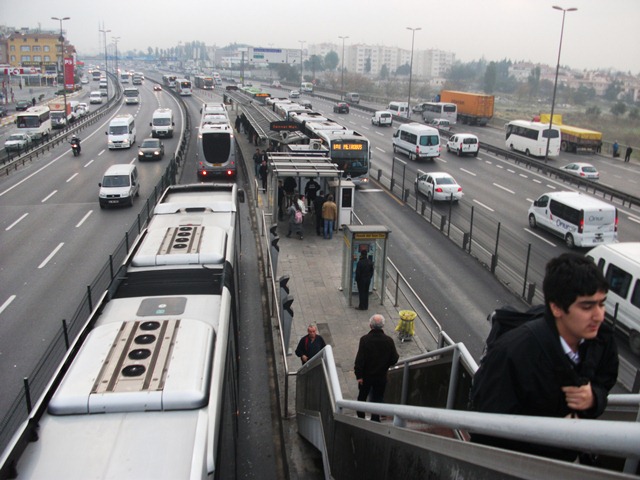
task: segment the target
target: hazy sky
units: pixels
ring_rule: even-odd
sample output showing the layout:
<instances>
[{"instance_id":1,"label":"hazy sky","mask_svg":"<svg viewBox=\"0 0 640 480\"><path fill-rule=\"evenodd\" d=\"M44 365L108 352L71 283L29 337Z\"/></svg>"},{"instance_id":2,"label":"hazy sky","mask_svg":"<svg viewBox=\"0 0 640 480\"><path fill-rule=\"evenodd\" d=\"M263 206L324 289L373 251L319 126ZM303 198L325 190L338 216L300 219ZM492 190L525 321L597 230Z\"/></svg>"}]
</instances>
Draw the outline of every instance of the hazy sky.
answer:
<instances>
[{"instance_id":1,"label":"hazy sky","mask_svg":"<svg viewBox=\"0 0 640 480\"><path fill-rule=\"evenodd\" d=\"M556 64L563 12L551 9L553 5L579 8L566 14L561 64L580 69L610 68L640 74L640 0L328 0L314 1L292 0L199 0L0 0L0 23L13 27L59 28L59 23L50 17L72 17L63 23L70 42L82 53L100 52L101 26L111 31L107 38L119 37L118 50L172 47L179 42L202 41L209 45L223 46L235 42L264 47L300 48L300 40L309 43L333 42L342 45L338 36L349 36L345 43L379 44L410 49L412 33L406 27L421 27L415 34L415 50L434 48L454 52L458 60L467 61L483 58L487 60L528 60L552 65Z\"/></svg>"}]
</instances>

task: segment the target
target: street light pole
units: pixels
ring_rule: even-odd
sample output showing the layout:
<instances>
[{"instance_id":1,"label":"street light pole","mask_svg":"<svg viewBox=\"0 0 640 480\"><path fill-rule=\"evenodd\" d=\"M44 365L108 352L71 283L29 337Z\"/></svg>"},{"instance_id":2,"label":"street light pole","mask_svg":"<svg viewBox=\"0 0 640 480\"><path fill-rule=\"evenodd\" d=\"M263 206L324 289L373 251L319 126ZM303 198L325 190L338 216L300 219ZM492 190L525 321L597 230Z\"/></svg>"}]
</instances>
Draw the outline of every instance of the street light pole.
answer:
<instances>
[{"instance_id":1,"label":"street light pole","mask_svg":"<svg viewBox=\"0 0 640 480\"><path fill-rule=\"evenodd\" d=\"M556 95L559 71L562 44L564 27L565 18L566 12L577 11L577 8L569 8L565 9L556 5L551 8L562 11L562 21L561 32L558 51L557 64L556 68L554 86L552 98L551 112L549 124L549 131L547 137L547 144L545 152L545 162L549 161L548 160L551 132L553 121L554 112Z\"/></svg>"},{"instance_id":2,"label":"street light pole","mask_svg":"<svg viewBox=\"0 0 640 480\"><path fill-rule=\"evenodd\" d=\"M65 73L64 60L64 40L62 22L70 19L70 17L51 17L52 21L53 20L59 21L60 25L60 61L59 65L61 66L63 83L64 112L65 123L65 127L68 126L67 100L66 89Z\"/></svg>"},{"instance_id":3,"label":"street light pole","mask_svg":"<svg viewBox=\"0 0 640 480\"><path fill-rule=\"evenodd\" d=\"M118 52L117 48L118 42L120 39L120 37L112 37L113 42L114 40L115 50L115 73L117 78L119 79L120 77L118 67Z\"/></svg>"},{"instance_id":4,"label":"street light pole","mask_svg":"<svg viewBox=\"0 0 640 480\"><path fill-rule=\"evenodd\" d=\"M110 32L111 32L111 30L101 29L98 30L103 33L104 37L104 42L105 62L105 76L107 79L107 87L106 91L107 95L107 101L108 99L108 79L107 72L108 74L107 61L107 47L106 34Z\"/></svg>"},{"instance_id":5,"label":"street light pole","mask_svg":"<svg viewBox=\"0 0 640 480\"><path fill-rule=\"evenodd\" d=\"M301 70L300 81L300 87L302 90L303 76L303 49L305 41L299 41L300 45L300 66Z\"/></svg>"},{"instance_id":6,"label":"street light pole","mask_svg":"<svg viewBox=\"0 0 640 480\"><path fill-rule=\"evenodd\" d=\"M344 59L345 43L345 39L349 39L349 36L339 36L338 38L342 39L342 54L341 61L342 59L341 86L341 99L343 99L344 91Z\"/></svg>"},{"instance_id":7,"label":"street light pole","mask_svg":"<svg viewBox=\"0 0 640 480\"><path fill-rule=\"evenodd\" d=\"M411 105L410 107L411 99L411 93L412 75L413 57L414 45L415 31L421 30L421 27L411 28L413 27L406 27L407 29L412 31L412 42L410 62L409 86L408 91L408 97L407 118L411 118Z\"/></svg>"}]
</instances>

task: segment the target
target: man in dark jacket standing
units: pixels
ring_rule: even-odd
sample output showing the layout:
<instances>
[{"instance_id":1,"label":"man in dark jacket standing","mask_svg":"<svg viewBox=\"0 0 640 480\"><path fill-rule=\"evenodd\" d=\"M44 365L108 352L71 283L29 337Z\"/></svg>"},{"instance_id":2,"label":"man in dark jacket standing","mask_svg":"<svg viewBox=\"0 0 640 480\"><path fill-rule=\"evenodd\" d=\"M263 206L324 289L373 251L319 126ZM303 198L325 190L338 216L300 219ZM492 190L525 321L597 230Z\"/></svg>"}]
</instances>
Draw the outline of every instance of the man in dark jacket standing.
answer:
<instances>
[{"instance_id":1,"label":"man in dark jacket standing","mask_svg":"<svg viewBox=\"0 0 640 480\"><path fill-rule=\"evenodd\" d=\"M317 334L317 327L314 325L309 325L307 329L308 334L300 339L300 340L295 351L296 356L300 357L303 365L311 358L323 349L326 345L323 337Z\"/></svg>"},{"instance_id":2,"label":"man in dark jacket standing","mask_svg":"<svg viewBox=\"0 0 640 480\"><path fill-rule=\"evenodd\" d=\"M368 258L366 250L361 250L360 254L360 258L356 266L355 277L358 289L359 301L359 305L355 308L358 310L368 310L369 290L370 283L374 272L373 262Z\"/></svg>"},{"instance_id":3,"label":"man in dark jacket standing","mask_svg":"<svg viewBox=\"0 0 640 480\"><path fill-rule=\"evenodd\" d=\"M356 356L354 370L358 383L359 392L357 400L365 402L371 393L371 402L382 403L386 386L388 369L398 361L399 357L395 345L394 340L383 332L385 320L382 314L375 314L370 319L370 332L360 338L358 351ZM376 414L372 414L370 420L380 422L380 417ZM365 418L365 412L357 412L358 418Z\"/></svg>"},{"instance_id":4,"label":"man in dark jacket standing","mask_svg":"<svg viewBox=\"0 0 640 480\"><path fill-rule=\"evenodd\" d=\"M546 314L504 334L489 349L474 377L471 395L472 407L480 412L555 417L598 418L607 406L607 395L616 382L618 369L618 356L612 330L604 321L608 284L602 273L591 259L578 254L568 253L553 259L547 264L543 287ZM576 460L578 452L563 448L544 446L472 433L472 441L504 448L570 461Z\"/></svg>"}]
</instances>

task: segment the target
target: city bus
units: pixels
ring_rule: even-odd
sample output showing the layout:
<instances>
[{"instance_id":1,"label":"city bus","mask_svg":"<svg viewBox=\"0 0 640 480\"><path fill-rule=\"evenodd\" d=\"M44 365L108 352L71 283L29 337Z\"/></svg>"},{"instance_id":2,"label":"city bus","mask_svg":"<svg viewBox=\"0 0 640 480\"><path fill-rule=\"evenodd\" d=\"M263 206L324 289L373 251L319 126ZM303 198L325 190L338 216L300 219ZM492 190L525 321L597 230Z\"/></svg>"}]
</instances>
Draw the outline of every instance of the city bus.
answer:
<instances>
[{"instance_id":1,"label":"city bus","mask_svg":"<svg viewBox=\"0 0 640 480\"><path fill-rule=\"evenodd\" d=\"M331 120L323 120L315 121L308 119L304 123L302 128L305 134L311 138L320 140L329 151L330 158L343 173L343 177L352 181L357 185L369 183L369 171L371 158L370 143L366 137L356 131L348 129ZM301 115L300 121L306 115ZM292 120L296 121L295 115Z\"/></svg>"},{"instance_id":2,"label":"city bus","mask_svg":"<svg viewBox=\"0 0 640 480\"><path fill-rule=\"evenodd\" d=\"M545 153L548 143L549 147L548 157L559 157L561 141L561 133L559 128L555 125L550 128L548 123L543 123L520 120L515 120L505 124L505 137L506 147L513 150L522 152L529 156L545 157Z\"/></svg>"},{"instance_id":3,"label":"city bus","mask_svg":"<svg viewBox=\"0 0 640 480\"><path fill-rule=\"evenodd\" d=\"M192 85L191 81L184 78L180 78L175 80L175 89L177 93L182 96L187 96L192 95Z\"/></svg>"},{"instance_id":4,"label":"city bus","mask_svg":"<svg viewBox=\"0 0 640 480\"><path fill-rule=\"evenodd\" d=\"M93 82L94 81L100 81L101 77L101 73L100 70L93 70L91 73Z\"/></svg>"},{"instance_id":5,"label":"city bus","mask_svg":"<svg viewBox=\"0 0 640 480\"><path fill-rule=\"evenodd\" d=\"M120 79L121 83L126 84L124 83L129 83L130 77L129 73L127 72L121 72L120 75Z\"/></svg>"},{"instance_id":6,"label":"city bus","mask_svg":"<svg viewBox=\"0 0 640 480\"><path fill-rule=\"evenodd\" d=\"M20 112L16 115L16 124L19 131L27 134L34 140L38 140L44 137L48 137L51 131L52 126L49 107L43 106L35 106L27 109L26 111Z\"/></svg>"},{"instance_id":7,"label":"city bus","mask_svg":"<svg viewBox=\"0 0 640 480\"><path fill-rule=\"evenodd\" d=\"M165 86L172 88L175 86L176 76L177 75L174 75L166 74L162 76L162 81Z\"/></svg>"},{"instance_id":8,"label":"city bus","mask_svg":"<svg viewBox=\"0 0 640 480\"><path fill-rule=\"evenodd\" d=\"M214 79L213 77L203 76L196 76L195 79L195 87L201 89L210 90L214 89Z\"/></svg>"},{"instance_id":9,"label":"city bus","mask_svg":"<svg viewBox=\"0 0 640 480\"><path fill-rule=\"evenodd\" d=\"M450 125L457 123L457 105L452 103L434 102L428 102L424 105L424 109L422 113L423 120L427 123L429 123L435 119L444 119L449 121Z\"/></svg>"}]
</instances>

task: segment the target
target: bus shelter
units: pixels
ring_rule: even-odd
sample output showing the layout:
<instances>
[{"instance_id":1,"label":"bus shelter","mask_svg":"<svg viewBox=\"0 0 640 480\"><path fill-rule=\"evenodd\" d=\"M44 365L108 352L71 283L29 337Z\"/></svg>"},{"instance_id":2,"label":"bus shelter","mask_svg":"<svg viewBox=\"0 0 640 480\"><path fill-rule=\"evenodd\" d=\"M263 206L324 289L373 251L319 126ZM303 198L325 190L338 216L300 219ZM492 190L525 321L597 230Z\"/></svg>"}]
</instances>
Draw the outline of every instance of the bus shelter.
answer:
<instances>
[{"instance_id":1,"label":"bus shelter","mask_svg":"<svg viewBox=\"0 0 640 480\"><path fill-rule=\"evenodd\" d=\"M288 177L294 178L297 186L296 191L303 194L306 182L313 177L321 186L321 191L330 192L330 181L340 181L340 171L337 165L331 162L330 158L323 153L307 153L297 154L293 152L270 152L268 156L268 164L272 174L269 186L268 209L272 214L274 219L278 219L278 181L284 181ZM338 218L338 226L343 219ZM285 203L283 210L287 207Z\"/></svg>"}]
</instances>

